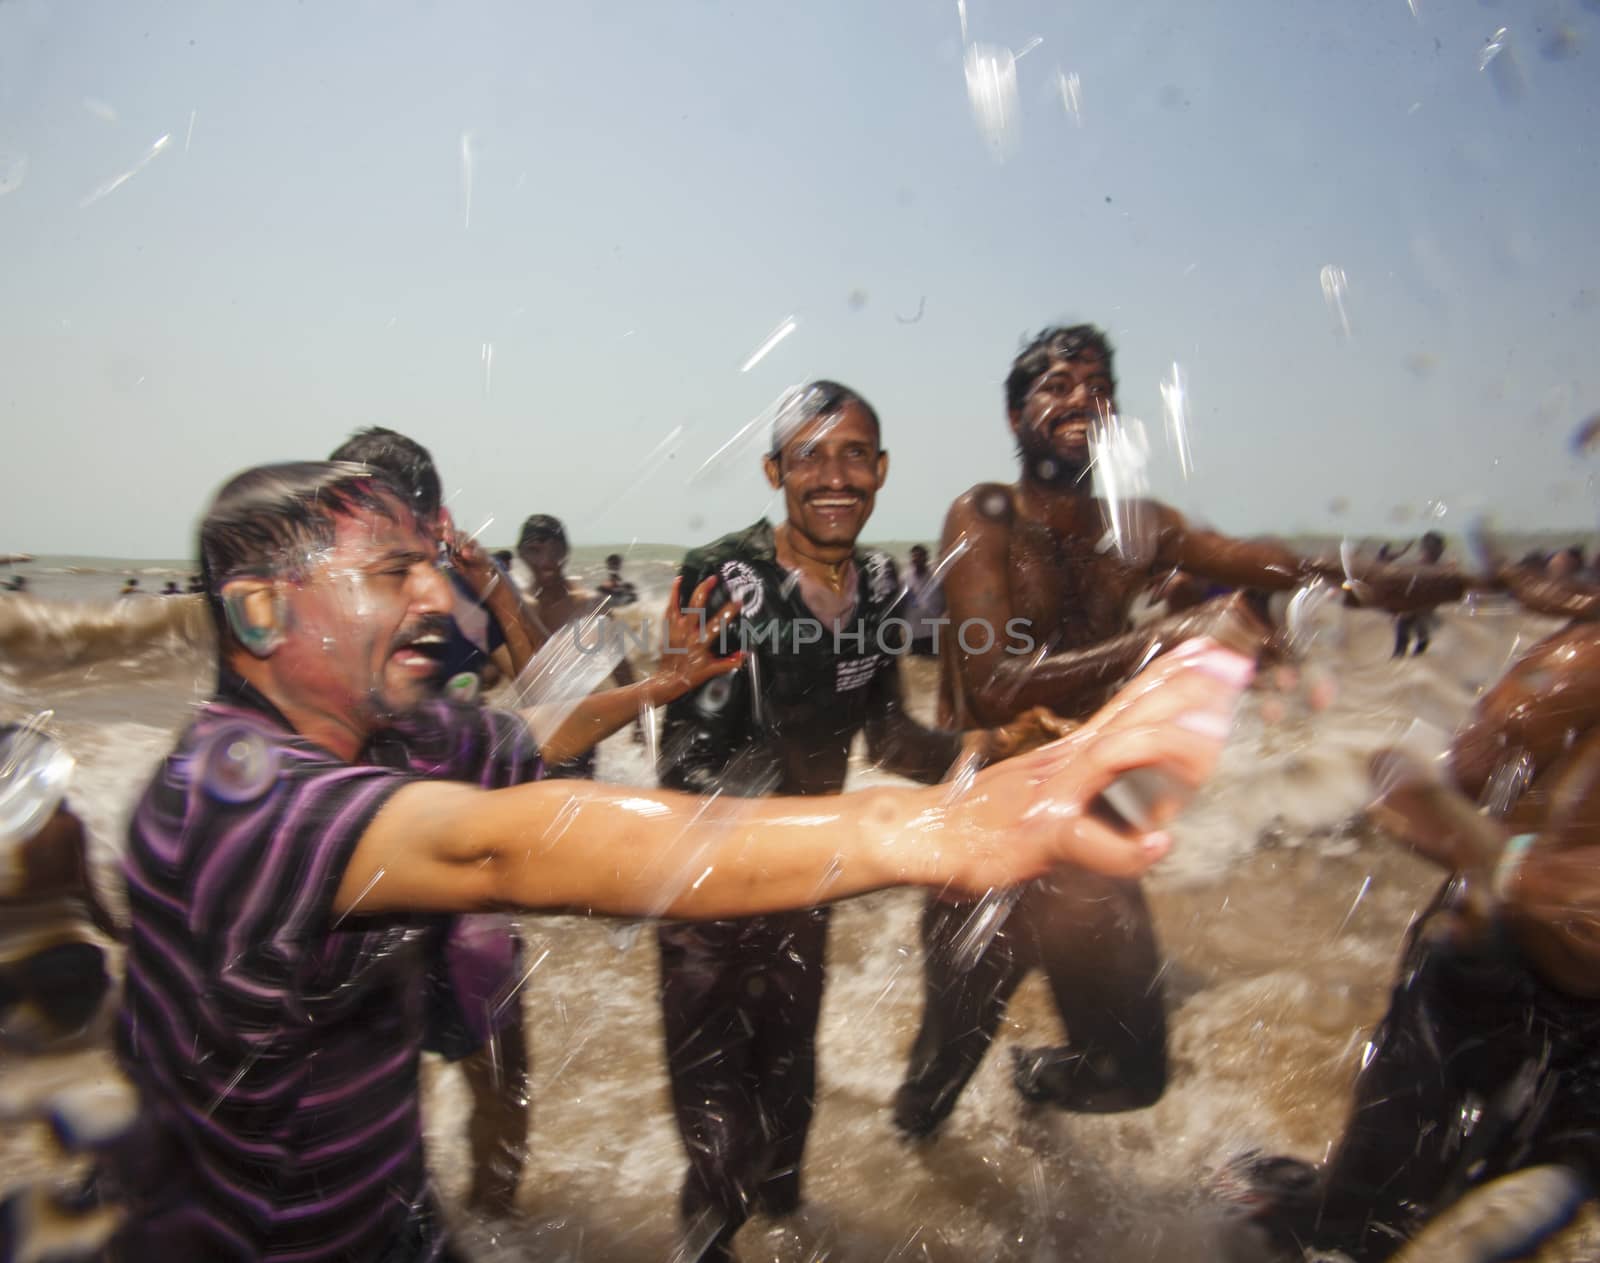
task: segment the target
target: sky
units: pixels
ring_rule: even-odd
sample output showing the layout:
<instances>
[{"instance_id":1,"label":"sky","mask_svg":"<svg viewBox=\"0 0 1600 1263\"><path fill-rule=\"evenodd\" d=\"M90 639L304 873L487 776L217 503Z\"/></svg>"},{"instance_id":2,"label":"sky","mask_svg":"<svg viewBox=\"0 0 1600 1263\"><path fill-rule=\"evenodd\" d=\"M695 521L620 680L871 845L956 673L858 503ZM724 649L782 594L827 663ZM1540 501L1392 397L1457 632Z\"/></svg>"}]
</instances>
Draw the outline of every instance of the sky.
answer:
<instances>
[{"instance_id":1,"label":"sky","mask_svg":"<svg viewBox=\"0 0 1600 1263\"><path fill-rule=\"evenodd\" d=\"M358 425L389 424L431 448L459 524L502 544L530 512L558 514L579 543L704 542L771 510L752 423L788 384L824 376L850 383L878 407L892 464L868 534L879 539L935 538L949 501L976 481L1016 476L1000 384L1025 336L1053 322L1098 321L1115 340L1122 414L1147 426L1153 492L1234 534L1462 532L1481 513L1507 528L1594 528L1599 457L1573 452L1570 435L1600 404L1600 0L808 0L275 4L0 1L0 404L6 438L0 550L182 558L209 495L233 472L264 461L323 457ZM1004 127L973 104L967 63L1012 65L1016 96ZM1187 387L1189 475L1167 441L1161 386L1178 364Z\"/></svg>"}]
</instances>

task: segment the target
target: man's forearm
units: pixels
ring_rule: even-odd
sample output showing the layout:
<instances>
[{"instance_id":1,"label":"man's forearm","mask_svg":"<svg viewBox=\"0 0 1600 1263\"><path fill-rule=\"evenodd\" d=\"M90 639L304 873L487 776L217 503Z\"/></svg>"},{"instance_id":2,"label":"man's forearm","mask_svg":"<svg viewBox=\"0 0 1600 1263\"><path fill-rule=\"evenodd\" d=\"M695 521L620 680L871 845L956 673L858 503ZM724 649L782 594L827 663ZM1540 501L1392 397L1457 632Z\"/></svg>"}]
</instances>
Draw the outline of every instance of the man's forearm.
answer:
<instances>
[{"instance_id":1,"label":"man's forearm","mask_svg":"<svg viewBox=\"0 0 1600 1263\"><path fill-rule=\"evenodd\" d=\"M659 703L658 687L651 678L620 688L609 688L588 695L572 707L554 733L540 739L540 754L548 765L561 763L585 753ZM528 715L530 726L538 719L534 712Z\"/></svg>"},{"instance_id":2,"label":"man's forearm","mask_svg":"<svg viewBox=\"0 0 1600 1263\"><path fill-rule=\"evenodd\" d=\"M489 839L496 886L507 903L530 908L571 907L618 915L706 919L751 915L822 903L908 881L932 882L938 879L939 849L906 845L919 804L914 791L883 787L798 806L793 800L706 798L592 786L562 828L517 844L532 813L519 797L549 793L549 786L529 786L486 794L477 828Z\"/></svg>"},{"instance_id":3,"label":"man's forearm","mask_svg":"<svg viewBox=\"0 0 1600 1263\"><path fill-rule=\"evenodd\" d=\"M1532 612L1551 616L1591 621L1600 616L1600 592L1557 579L1552 579L1520 567L1513 567L1502 572L1501 579L1520 603Z\"/></svg>"},{"instance_id":4,"label":"man's forearm","mask_svg":"<svg viewBox=\"0 0 1600 1263\"><path fill-rule=\"evenodd\" d=\"M1108 689L1122 680L1150 656L1155 637L1149 629L1119 635L1083 649L1052 654L1040 659L1023 655L1007 655L980 688L973 691L973 709L985 726L1000 725L1031 706L1046 706L1065 718L1082 719L1099 707Z\"/></svg>"}]
</instances>

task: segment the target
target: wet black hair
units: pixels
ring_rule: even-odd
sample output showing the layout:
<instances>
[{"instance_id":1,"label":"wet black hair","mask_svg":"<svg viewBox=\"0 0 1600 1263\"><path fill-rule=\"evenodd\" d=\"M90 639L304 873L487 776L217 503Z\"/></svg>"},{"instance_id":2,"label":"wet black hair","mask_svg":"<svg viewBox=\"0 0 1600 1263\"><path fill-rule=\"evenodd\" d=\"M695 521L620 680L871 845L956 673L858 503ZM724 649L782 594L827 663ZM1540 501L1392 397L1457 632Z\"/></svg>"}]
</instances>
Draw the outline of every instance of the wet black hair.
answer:
<instances>
[{"instance_id":1,"label":"wet black hair","mask_svg":"<svg viewBox=\"0 0 1600 1263\"><path fill-rule=\"evenodd\" d=\"M836 414L852 403L863 412L872 424L878 447L882 448L881 422L874 408L856 391L835 381L818 379L800 388L779 404L772 428L770 456L775 460L779 458L784 447L798 430L819 418Z\"/></svg>"},{"instance_id":2,"label":"wet black hair","mask_svg":"<svg viewBox=\"0 0 1600 1263\"><path fill-rule=\"evenodd\" d=\"M329 460L361 463L384 471L393 483L405 493L419 518L426 519L436 516L442 504L442 486L432 456L426 448L407 436L382 426L370 426L357 431L330 454Z\"/></svg>"},{"instance_id":3,"label":"wet black hair","mask_svg":"<svg viewBox=\"0 0 1600 1263\"><path fill-rule=\"evenodd\" d=\"M528 517L522 525L516 550L520 553L524 548L536 543L550 541L558 542L564 550L569 550L570 546L562 522L554 516L542 514L536 514Z\"/></svg>"},{"instance_id":4,"label":"wet black hair","mask_svg":"<svg viewBox=\"0 0 1600 1263\"><path fill-rule=\"evenodd\" d=\"M608 570L615 571L620 571L624 560L621 554L612 553L605 558L605 564Z\"/></svg>"},{"instance_id":5,"label":"wet black hair","mask_svg":"<svg viewBox=\"0 0 1600 1263\"><path fill-rule=\"evenodd\" d=\"M1014 359L1005 383L1006 400L1008 412L1020 412L1032 386L1049 370L1052 363L1062 360L1072 361L1088 353L1099 354L1115 387L1114 351L1105 332L1091 323L1071 326L1057 326L1045 329L1024 347Z\"/></svg>"},{"instance_id":6,"label":"wet black hair","mask_svg":"<svg viewBox=\"0 0 1600 1263\"><path fill-rule=\"evenodd\" d=\"M336 519L365 509L398 523L404 515L416 516L405 491L381 468L350 462L297 462L254 467L234 476L218 492L200 524L198 544L202 585L218 636L219 653L233 642L222 597L223 586L236 578L271 578L293 574L311 551L333 545Z\"/></svg>"}]
</instances>

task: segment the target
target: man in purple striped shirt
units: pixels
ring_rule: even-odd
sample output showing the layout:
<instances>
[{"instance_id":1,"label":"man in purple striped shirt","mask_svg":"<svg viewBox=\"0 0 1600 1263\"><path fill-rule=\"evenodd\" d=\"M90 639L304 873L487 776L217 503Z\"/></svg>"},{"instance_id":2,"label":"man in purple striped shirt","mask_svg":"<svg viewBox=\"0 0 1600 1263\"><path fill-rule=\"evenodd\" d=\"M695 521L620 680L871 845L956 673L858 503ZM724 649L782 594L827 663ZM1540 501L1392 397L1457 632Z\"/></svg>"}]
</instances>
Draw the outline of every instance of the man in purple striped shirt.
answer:
<instances>
[{"instance_id":1,"label":"man in purple striped shirt","mask_svg":"<svg viewBox=\"0 0 1600 1263\"><path fill-rule=\"evenodd\" d=\"M126 869L132 925L118 1048L148 1107L135 1162L117 1164L133 1212L115 1250L119 1260L431 1260L451 1257L422 1158L417 1071L425 1004L423 955L454 913L520 906L710 919L798 907L899 883L976 892L1031 877L1063 859L1119 875L1142 872L1170 845L1164 835L1123 833L1084 809L1124 769L1157 764L1183 785L1199 783L1220 751L1215 726L1248 662L1210 646L1171 656L1073 736L980 774L970 792L952 801L934 791L875 789L789 811L781 799L710 804L674 794L534 780L543 760L566 756L682 687L694 670L722 670L690 652L674 670L570 719L537 746L519 716L428 700L431 654L452 599L429 540L394 487L365 465L304 463L247 470L222 488L201 526L201 560L219 639L219 688L152 780L132 819Z\"/></svg>"}]
</instances>

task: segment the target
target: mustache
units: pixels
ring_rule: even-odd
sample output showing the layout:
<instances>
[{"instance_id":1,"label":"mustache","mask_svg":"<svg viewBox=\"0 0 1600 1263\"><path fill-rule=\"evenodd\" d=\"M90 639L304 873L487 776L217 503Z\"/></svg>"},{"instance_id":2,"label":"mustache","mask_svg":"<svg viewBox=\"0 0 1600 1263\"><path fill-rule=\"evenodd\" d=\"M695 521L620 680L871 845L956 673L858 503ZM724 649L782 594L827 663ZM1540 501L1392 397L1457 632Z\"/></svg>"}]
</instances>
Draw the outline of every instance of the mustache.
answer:
<instances>
[{"instance_id":1,"label":"mustache","mask_svg":"<svg viewBox=\"0 0 1600 1263\"><path fill-rule=\"evenodd\" d=\"M420 617L412 622L402 626L391 641L390 652L392 653L404 648L427 636L448 638L452 627L452 619L446 614L428 614Z\"/></svg>"}]
</instances>

